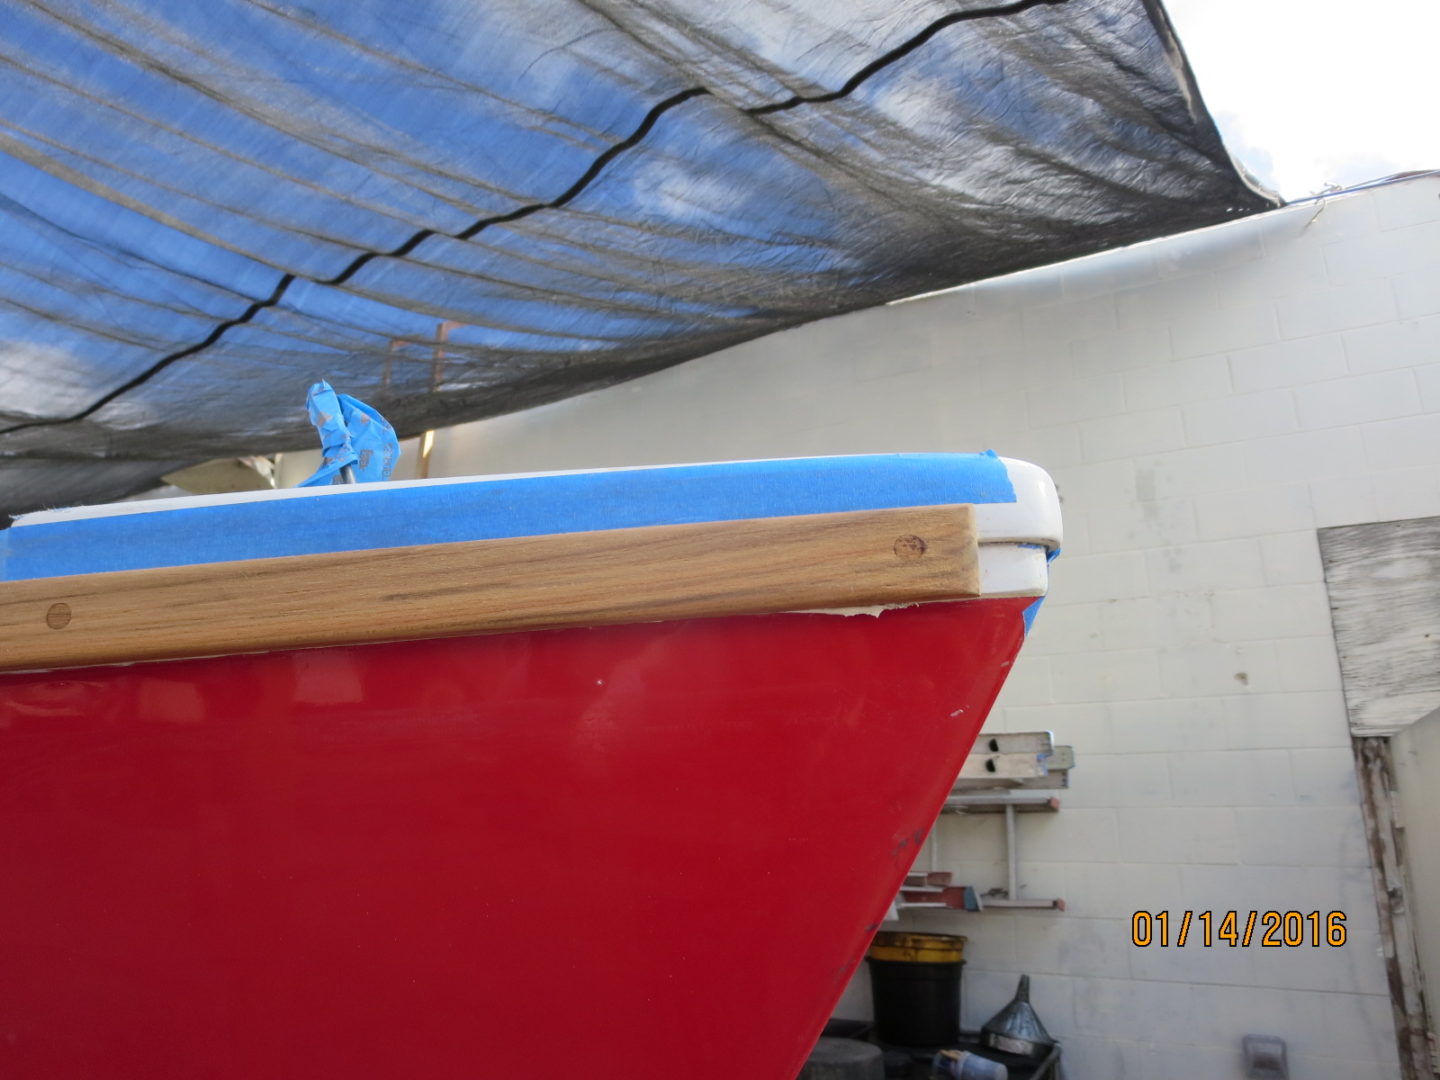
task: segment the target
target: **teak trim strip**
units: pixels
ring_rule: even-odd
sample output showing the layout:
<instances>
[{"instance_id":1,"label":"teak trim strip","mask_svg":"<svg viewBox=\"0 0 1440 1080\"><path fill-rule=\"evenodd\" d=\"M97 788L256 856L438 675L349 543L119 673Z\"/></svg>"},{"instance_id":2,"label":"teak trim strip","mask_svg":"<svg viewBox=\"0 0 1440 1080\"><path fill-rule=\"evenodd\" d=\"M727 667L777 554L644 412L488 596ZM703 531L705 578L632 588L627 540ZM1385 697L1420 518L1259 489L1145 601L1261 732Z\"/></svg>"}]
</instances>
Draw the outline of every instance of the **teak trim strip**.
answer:
<instances>
[{"instance_id":1,"label":"teak trim strip","mask_svg":"<svg viewBox=\"0 0 1440 1080\"><path fill-rule=\"evenodd\" d=\"M462 542L127 571L0 583L0 670L26 670L397 640L687 618L960 599L979 595L978 548L971 505L951 505L661 526Z\"/></svg>"}]
</instances>

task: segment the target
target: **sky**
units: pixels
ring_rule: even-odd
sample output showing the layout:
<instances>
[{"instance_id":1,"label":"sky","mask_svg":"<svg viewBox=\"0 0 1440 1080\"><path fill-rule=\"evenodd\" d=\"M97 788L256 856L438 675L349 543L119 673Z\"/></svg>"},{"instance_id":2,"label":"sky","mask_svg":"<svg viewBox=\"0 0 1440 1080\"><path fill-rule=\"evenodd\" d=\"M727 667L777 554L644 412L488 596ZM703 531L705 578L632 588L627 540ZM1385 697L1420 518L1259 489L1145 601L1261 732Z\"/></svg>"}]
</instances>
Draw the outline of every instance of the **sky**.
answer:
<instances>
[{"instance_id":1,"label":"sky","mask_svg":"<svg viewBox=\"0 0 1440 1080\"><path fill-rule=\"evenodd\" d=\"M1367 0L1342 4L1334 0L1164 0L1205 100L1233 156L1266 186L1293 201L1334 186L1346 187L1399 172L1440 168L1440 121L1435 115L1434 57L1440 38L1440 0Z\"/></svg>"}]
</instances>

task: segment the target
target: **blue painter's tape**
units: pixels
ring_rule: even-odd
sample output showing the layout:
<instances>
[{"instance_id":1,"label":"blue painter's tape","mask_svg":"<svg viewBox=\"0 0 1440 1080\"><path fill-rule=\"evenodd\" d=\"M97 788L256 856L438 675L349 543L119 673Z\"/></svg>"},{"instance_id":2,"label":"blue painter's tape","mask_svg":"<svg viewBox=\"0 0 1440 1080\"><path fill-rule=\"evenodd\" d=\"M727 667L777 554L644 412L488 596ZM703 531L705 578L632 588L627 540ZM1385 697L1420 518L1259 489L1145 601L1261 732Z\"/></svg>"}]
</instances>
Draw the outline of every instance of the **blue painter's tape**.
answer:
<instances>
[{"instance_id":1,"label":"blue painter's tape","mask_svg":"<svg viewBox=\"0 0 1440 1080\"><path fill-rule=\"evenodd\" d=\"M250 502L194 505L176 509L18 525L0 533L0 581L65 575L472 540L670 524L957 503L1013 502L1015 495L1002 460L989 451L984 454L894 454L728 463L385 487L362 485L308 497L265 498Z\"/></svg>"}]
</instances>

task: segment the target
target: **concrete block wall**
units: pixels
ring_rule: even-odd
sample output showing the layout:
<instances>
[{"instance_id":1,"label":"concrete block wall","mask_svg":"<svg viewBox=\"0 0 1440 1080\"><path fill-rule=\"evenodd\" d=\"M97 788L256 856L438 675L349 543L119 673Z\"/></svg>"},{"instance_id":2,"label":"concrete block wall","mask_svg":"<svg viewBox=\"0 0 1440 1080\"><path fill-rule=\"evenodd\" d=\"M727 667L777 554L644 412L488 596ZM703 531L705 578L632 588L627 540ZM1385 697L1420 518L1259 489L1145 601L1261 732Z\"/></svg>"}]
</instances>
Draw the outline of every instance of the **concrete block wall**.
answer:
<instances>
[{"instance_id":1,"label":"concrete block wall","mask_svg":"<svg viewBox=\"0 0 1440 1080\"><path fill-rule=\"evenodd\" d=\"M1067 1045L1068 1075L1078 1080L1240 1077L1240 1036L1265 1032L1288 1040L1292 1075L1310 1080L1397 1076L1393 1029L1337 664L1315 534L1317 527L1440 514L1440 180L1421 178L1284 209L1261 217L796 328L606 391L446 432L436 452L437 475L850 452L993 449L1047 466L1063 494L1067 540L1048 602L989 723L996 730L1048 729L1076 749L1078 764L1060 814L1022 819L1022 880L1028 896L1063 895L1067 912L907 913L907 926L970 937L963 1019L975 1026L1007 1000L1019 972L1031 973L1036 1008ZM1129 938L1133 911L1344 911L1350 935L1344 948L1133 947ZM931 843L937 864L982 887L1004 881L997 820L945 818ZM844 1001L852 1014L867 1004L862 974Z\"/></svg>"}]
</instances>

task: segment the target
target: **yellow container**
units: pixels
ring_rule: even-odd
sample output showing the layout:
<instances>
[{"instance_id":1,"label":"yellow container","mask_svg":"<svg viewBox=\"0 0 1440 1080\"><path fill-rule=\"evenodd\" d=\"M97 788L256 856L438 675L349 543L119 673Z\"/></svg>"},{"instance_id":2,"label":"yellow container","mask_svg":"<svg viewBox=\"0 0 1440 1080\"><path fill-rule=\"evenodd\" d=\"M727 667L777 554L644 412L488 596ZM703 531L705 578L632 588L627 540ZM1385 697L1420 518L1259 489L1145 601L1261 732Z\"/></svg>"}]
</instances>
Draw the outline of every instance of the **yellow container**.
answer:
<instances>
[{"instance_id":1,"label":"yellow container","mask_svg":"<svg viewBox=\"0 0 1440 1080\"><path fill-rule=\"evenodd\" d=\"M880 932L875 936L866 956L874 960L916 963L963 963L963 950L966 940L964 936L908 933L898 932Z\"/></svg>"}]
</instances>

